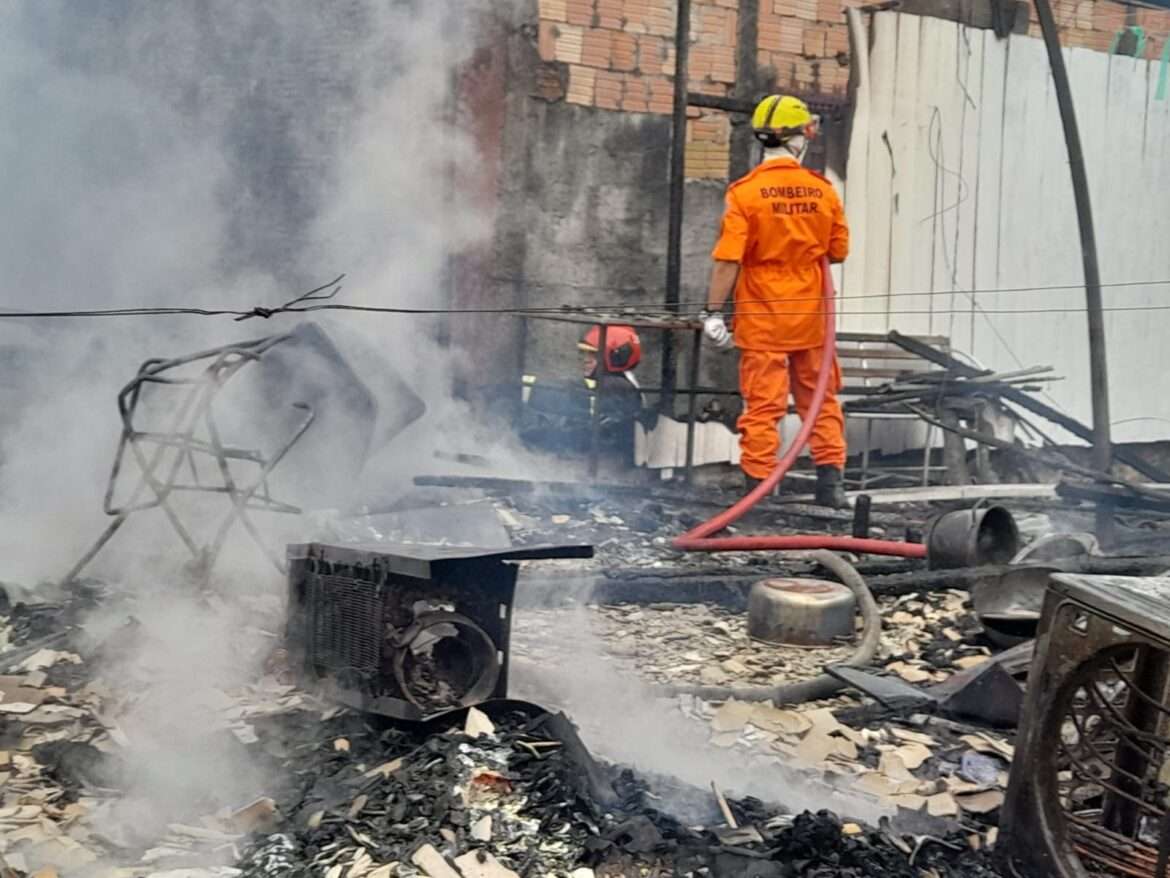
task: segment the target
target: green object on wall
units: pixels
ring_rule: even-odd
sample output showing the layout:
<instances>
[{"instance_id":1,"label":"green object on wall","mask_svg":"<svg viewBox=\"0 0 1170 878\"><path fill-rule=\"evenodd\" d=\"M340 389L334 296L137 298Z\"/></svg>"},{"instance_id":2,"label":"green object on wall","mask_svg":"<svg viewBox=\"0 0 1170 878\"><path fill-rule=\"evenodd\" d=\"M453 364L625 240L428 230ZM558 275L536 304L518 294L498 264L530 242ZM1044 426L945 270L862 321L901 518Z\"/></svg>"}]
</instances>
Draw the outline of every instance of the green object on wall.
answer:
<instances>
[{"instance_id":1,"label":"green object on wall","mask_svg":"<svg viewBox=\"0 0 1170 878\"><path fill-rule=\"evenodd\" d=\"M1108 54L1123 54L1130 57L1141 58L1145 52L1147 36L1143 28L1139 26L1128 26L1119 29L1114 36ZM1133 46L1132 51L1120 52L1122 41L1127 37L1133 37Z\"/></svg>"},{"instance_id":2,"label":"green object on wall","mask_svg":"<svg viewBox=\"0 0 1170 878\"><path fill-rule=\"evenodd\" d=\"M1158 100L1166 100L1168 87L1168 79L1170 79L1170 37L1166 37L1160 59L1160 69L1157 87L1155 97Z\"/></svg>"}]
</instances>

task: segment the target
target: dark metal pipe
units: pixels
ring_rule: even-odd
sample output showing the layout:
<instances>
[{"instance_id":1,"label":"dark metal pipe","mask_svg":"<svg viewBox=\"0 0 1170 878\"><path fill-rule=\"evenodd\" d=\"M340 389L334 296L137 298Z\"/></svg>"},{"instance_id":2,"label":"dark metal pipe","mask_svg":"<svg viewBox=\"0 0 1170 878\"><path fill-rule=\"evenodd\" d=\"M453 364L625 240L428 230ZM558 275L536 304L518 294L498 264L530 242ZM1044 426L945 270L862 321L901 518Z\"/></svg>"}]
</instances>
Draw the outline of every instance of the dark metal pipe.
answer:
<instances>
[{"instance_id":1,"label":"dark metal pipe","mask_svg":"<svg viewBox=\"0 0 1170 878\"><path fill-rule=\"evenodd\" d=\"M852 524L852 537L859 539L867 539L870 535L871 508L872 498L866 494L860 494L855 499L854 514Z\"/></svg>"},{"instance_id":2,"label":"dark metal pipe","mask_svg":"<svg viewBox=\"0 0 1170 878\"><path fill-rule=\"evenodd\" d=\"M688 401L685 470L685 482L690 485L693 477L696 421L697 395L693 390L698 384L700 369L700 360L702 345L702 330L695 330L692 335L692 342L688 366L689 370L688 384L692 391L688 393Z\"/></svg>"},{"instance_id":3,"label":"dark metal pipe","mask_svg":"<svg viewBox=\"0 0 1170 878\"><path fill-rule=\"evenodd\" d=\"M1047 53L1066 143L1079 229L1085 285L1090 360L1093 427L1093 464L1098 471L1109 472L1112 461L1108 380L1105 335L1098 260L1086 168L1070 86L1062 52L1059 33L1048 0L1035 0L1035 5ZM1105 544L1110 544L1113 532L1113 511L1106 503L1097 506L1097 530L1099 539Z\"/></svg>"},{"instance_id":4,"label":"dark metal pipe","mask_svg":"<svg viewBox=\"0 0 1170 878\"><path fill-rule=\"evenodd\" d=\"M669 312L675 312L680 301L681 271L682 224L685 188L685 155L687 124L687 97L691 0L678 0L675 38L676 60L674 82L672 128L670 159L667 256L665 295L665 305ZM673 391L676 384L676 356L673 335L667 332L663 338L662 381L663 392L659 402L661 410L668 414L673 414Z\"/></svg>"},{"instance_id":5,"label":"dark metal pipe","mask_svg":"<svg viewBox=\"0 0 1170 878\"><path fill-rule=\"evenodd\" d=\"M595 479L598 474L601 442L601 427L604 386L608 377L608 323L600 322L599 349L595 374L595 384L591 401L591 436L588 469L589 477Z\"/></svg>"}]
</instances>

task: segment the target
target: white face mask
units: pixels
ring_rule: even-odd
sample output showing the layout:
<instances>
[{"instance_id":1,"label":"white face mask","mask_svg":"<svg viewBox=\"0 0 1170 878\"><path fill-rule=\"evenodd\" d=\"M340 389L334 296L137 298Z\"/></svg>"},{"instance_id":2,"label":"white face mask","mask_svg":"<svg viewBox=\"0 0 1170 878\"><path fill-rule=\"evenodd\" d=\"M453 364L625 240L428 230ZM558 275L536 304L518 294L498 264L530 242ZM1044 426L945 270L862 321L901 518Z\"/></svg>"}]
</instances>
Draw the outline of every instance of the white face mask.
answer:
<instances>
[{"instance_id":1,"label":"white face mask","mask_svg":"<svg viewBox=\"0 0 1170 878\"><path fill-rule=\"evenodd\" d=\"M785 145L774 148L763 148L763 161L781 158L795 158L799 161L803 160L808 148L808 142L806 137L802 135L796 135L789 139Z\"/></svg>"}]
</instances>

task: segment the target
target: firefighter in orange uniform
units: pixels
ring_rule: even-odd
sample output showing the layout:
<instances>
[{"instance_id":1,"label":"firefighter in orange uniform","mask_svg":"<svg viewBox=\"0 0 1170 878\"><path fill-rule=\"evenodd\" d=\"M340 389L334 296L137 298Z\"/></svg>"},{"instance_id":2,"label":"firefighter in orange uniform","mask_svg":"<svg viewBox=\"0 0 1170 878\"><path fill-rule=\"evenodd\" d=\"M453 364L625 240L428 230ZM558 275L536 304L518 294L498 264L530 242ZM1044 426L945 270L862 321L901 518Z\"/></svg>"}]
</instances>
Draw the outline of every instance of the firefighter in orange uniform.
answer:
<instances>
[{"instance_id":1,"label":"firefighter in orange uniform","mask_svg":"<svg viewBox=\"0 0 1170 878\"><path fill-rule=\"evenodd\" d=\"M822 258L838 264L848 255L849 235L840 198L828 179L800 165L818 123L802 100L789 96L772 95L760 102L752 118L753 129L764 150L763 160L754 170L728 187L720 237L713 253L714 265L703 320L705 338L723 348L734 342L740 353L740 386L745 408L739 420L741 463L749 490L769 475L776 465L780 443L777 425L786 412L790 391L800 417L805 418L818 377L824 340ZM843 472L846 456L843 413L837 394L841 383L839 367L835 360L828 393L811 433L810 448L817 470L816 497L819 504L837 507L845 505ZM734 289L734 337L720 312Z\"/></svg>"}]
</instances>

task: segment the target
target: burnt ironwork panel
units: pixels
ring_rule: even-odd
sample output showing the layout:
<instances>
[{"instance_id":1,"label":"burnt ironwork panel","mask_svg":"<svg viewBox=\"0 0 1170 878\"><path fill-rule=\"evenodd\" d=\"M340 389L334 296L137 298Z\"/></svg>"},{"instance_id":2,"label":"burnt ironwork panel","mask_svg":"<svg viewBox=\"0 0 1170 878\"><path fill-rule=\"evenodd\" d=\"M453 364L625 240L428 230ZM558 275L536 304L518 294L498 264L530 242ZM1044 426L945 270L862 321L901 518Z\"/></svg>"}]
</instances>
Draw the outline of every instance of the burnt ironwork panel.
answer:
<instances>
[{"instance_id":1,"label":"burnt ironwork panel","mask_svg":"<svg viewBox=\"0 0 1170 878\"><path fill-rule=\"evenodd\" d=\"M1047 591L1003 819L1003 852L1017 874L1066 877L1098 873L1164 877L1170 853L1170 623L1170 579L1055 574Z\"/></svg>"}]
</instances>

